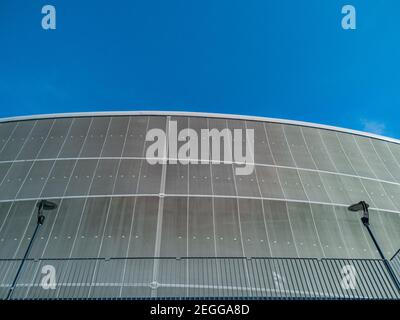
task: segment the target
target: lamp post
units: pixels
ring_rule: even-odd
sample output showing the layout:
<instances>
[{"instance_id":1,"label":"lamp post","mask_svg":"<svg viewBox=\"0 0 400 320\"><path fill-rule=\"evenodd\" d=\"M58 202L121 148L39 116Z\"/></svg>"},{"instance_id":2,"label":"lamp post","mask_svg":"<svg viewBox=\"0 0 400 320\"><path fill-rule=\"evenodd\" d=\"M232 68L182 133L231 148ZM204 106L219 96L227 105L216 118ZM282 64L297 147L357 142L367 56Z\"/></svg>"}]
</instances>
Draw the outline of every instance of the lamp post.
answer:
<instances>
[{"instance_id":1,"label":"lamp post","mask_svg":"<svg viewBox=\"0 0 400 320\"><path fill-rule=\"evenodd\" d=\"M44 210L53 210L57 208L57 204L54 203L46 200L41 200L36 204L37 210L38 208L37 215L37 221L35 229L28 246L23 257L22 261L14 278L13 282L7 295L7 300L10 298L13 291L15 287L22 269L25 262L29 254L35 238L38 231L40 227L44 223L45 217L43 213Z\"/></svg>"},{"instance_id":2,"label":"lamp post","mask_svg":"<svg viewBox=\"0 0 400 320\"><path fill-rule=\"evenodd\" d=\"M399 291L400 293L400 285L389 263L385 257L372 231L370 227L369 218L369 210L368 212L369 205L364 201L360 201L360 202L352 205L348 207L349 212L350 211L357 212L362 211L363 213L363 217L362 215L361 220L363 224L366 228L376 247L380 256L383 261L386 268L396 287Z\"/></svg>"}]
</instances>

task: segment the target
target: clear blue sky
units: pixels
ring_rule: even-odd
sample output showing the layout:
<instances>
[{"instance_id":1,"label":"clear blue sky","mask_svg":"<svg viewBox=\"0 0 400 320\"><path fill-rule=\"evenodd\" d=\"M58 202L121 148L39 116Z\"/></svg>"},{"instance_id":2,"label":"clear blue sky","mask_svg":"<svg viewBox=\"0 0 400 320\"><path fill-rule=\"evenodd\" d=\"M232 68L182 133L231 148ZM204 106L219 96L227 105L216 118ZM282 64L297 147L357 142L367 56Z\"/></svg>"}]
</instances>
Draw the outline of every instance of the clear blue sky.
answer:
<instances>
[{"instance_id":1,"label":"clear blue sky","mask_svg":"<svg viewBox=\"0 0 400 320\"><path fill-rule=\"evenodd\" d=\"M334 125L373 132L400 138L400 1L396 0L187 0L115 0L111 1L45 0L0 0L0 116L61 112L120 110L178 110L242 114L293 119ZM341 7L345 4L355 5L357 12L357 30L347 32L341 28ZM46 4L56 5L57 13L57 29L53 31L41 29L41 7Z\"/></svg>"}]
</instances>

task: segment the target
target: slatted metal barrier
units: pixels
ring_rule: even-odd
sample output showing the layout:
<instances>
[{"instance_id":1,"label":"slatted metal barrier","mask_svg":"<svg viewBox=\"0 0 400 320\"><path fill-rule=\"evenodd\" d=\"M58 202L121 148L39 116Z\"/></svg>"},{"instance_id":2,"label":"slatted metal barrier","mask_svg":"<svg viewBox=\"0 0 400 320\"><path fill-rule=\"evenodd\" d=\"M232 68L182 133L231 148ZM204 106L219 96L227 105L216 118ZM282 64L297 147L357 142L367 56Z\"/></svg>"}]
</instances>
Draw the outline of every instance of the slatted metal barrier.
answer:
<instances>
[{"instance_id":1,"label":"slatted metal barrier","mask_svg":"<svg viewBox=\"0 0 400 320\"><path fill-rule=\"evenodd\" d=\"M194 258L112 258L108 259L96 258L54 259L26 259L14 288L11 287L21 261L17 259L0 259L0 299L40 299L140 299L163 298L186 299L206 298L227 299L243 298L250 299L400 299L400 294L381 259L326 259L284 258ZM397 262L400 267L400 257Z\"/></svg>"}]
</instances>

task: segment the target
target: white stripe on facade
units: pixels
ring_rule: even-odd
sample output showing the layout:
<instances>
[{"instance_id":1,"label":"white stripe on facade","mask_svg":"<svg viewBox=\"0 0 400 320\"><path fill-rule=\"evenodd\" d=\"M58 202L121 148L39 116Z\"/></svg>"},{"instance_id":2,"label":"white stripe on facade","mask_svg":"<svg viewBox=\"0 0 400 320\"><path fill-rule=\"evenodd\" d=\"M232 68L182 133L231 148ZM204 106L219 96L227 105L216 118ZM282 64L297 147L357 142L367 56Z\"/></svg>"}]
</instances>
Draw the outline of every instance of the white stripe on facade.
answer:
<instances>
[{"instance_id":1,"label":"white stripe on facade","mask_svg":"<svg viewBox=\"0 0 400 320\"><path fill-rule=\"evenodd\" d=\"M244 164L264 167L268 167L298 170L313 172L318 173L323 173L341 176L345 176L355 178L359 178L361 179L400 186L400 183L391 181L356 175L338 172L335 172L317 169L303 168L270 164L256 163L248 163L222 160L218 161L214 160L202 160L202 161L213 164L225 164L246 165ZM15 160L0 161L0 164L7 163L29 162L50 161L57 161L80 160L147 160L156 160L160 158L150 158L142 157L80 157L76 158L72 157L67 157L65 158L49 158L37 159ZM175 158L170 158L169 156L168 160L174 160L178 161L181 159Z\"/></svg>"},{"instance_id":2,"label":"white stripe on facade","mask_svg":"<svg viewBox=\"0 0 400 320\"><path fill-rule=\"evenodd\" d=\"M263 200L278 201L299 203L312 204L318 204L331 206L348 207L349 204L338 203L334 203L315 201L310 201L295 199L276 198L266 197L242 196L228 195L194 194L165 194L164 197L178 197L203 198L223 198L244 199ZM93 198L101 198L132 197L159 197L159 192L154 194L121 194L89 195L85 195L57 197L31 198L27 198L12 200L0 200L0 203L10 202L31 201L36 201L44 199L48 200L55 199L70 199ZM370 210L400 214L400 211L384 209L380 208L370 207Z\"/></svg>"}]
</instances>

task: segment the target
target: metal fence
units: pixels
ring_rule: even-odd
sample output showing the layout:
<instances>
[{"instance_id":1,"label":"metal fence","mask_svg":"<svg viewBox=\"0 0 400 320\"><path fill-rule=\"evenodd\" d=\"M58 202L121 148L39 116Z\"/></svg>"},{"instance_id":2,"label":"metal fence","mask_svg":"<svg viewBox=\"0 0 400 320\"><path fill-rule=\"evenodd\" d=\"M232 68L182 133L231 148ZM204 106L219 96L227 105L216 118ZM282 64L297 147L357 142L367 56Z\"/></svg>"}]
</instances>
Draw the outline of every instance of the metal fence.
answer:
<instances>
[{"instance_id":1,"label":"metal fence","mask_svg":"<svg viewBox=\"0 0 400 320\"><path fill-rule=\"evenodd\" d=\"M395 276L397 279L398 283L400 283L400 248L393 256L390 260L390 262L389 262L394 272Z\"/></svg>"},{"instance_id":2,"label":"metal fence","mask_svg":"<svg viewBox=\"0 0 400 320\"><path fill-rule=\"evenodd\" d=\"M65 259L26 259L13 289L12 284L22 260L0 260L0 299L54 299L141 299L162 298L185 299L207 298L226 299L244 298L249 299L399 299L400 295L382 260L370 259L320 259L286 258L123 258L97 259L87 258Z\"/></svg>"}]
</instances>

